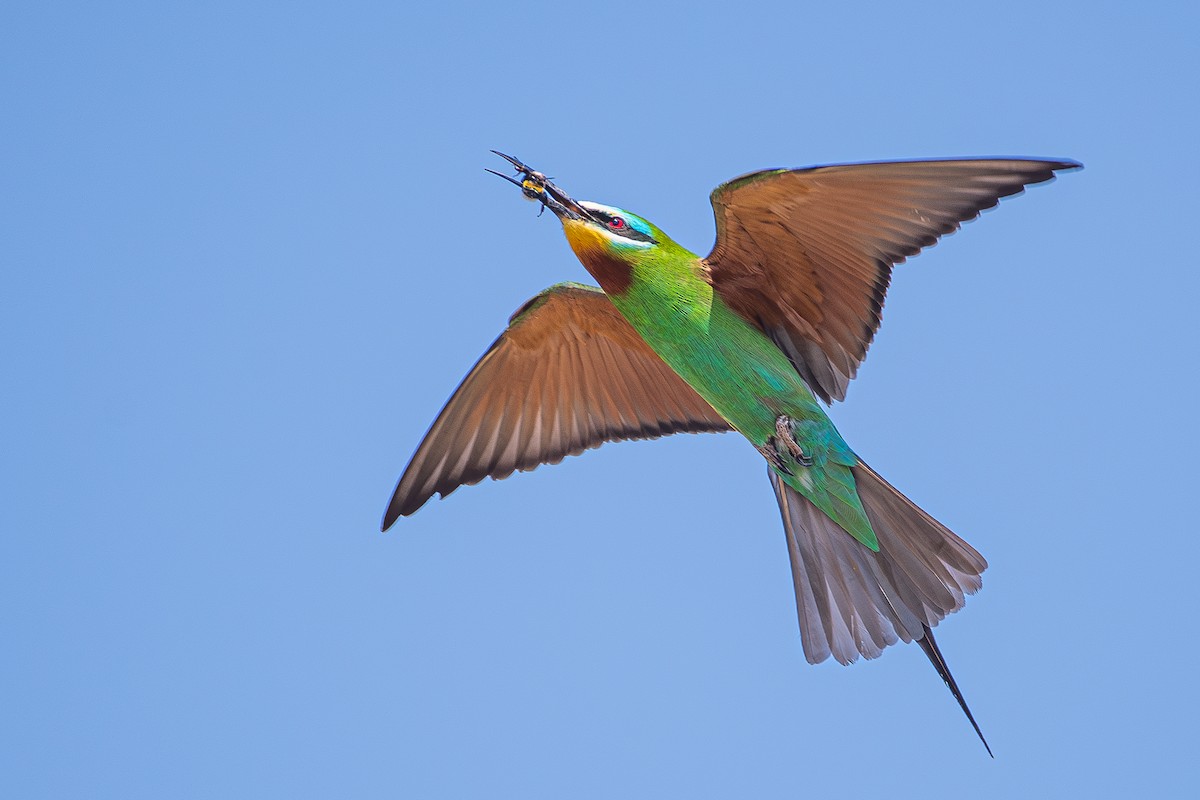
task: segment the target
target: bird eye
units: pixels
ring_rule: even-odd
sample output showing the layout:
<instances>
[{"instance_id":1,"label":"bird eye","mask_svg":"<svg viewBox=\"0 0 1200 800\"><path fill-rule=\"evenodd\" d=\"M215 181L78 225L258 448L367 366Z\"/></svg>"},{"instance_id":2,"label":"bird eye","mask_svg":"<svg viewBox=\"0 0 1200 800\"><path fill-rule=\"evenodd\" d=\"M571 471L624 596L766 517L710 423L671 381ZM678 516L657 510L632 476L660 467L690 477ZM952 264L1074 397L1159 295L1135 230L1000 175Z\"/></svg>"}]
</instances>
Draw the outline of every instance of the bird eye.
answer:
<instances>
[{"instance_id":1,"label":"bird eye","mask_svg":"<svg viewBox=\"0 0 1200 800\"><path fill-rule=\"evenodd\" d=\"M626 224L624 220L620 216L616 216L611 218L608 224L611 228L615 230L619 230L624 228Z\"/></svg>"}]
</instances>

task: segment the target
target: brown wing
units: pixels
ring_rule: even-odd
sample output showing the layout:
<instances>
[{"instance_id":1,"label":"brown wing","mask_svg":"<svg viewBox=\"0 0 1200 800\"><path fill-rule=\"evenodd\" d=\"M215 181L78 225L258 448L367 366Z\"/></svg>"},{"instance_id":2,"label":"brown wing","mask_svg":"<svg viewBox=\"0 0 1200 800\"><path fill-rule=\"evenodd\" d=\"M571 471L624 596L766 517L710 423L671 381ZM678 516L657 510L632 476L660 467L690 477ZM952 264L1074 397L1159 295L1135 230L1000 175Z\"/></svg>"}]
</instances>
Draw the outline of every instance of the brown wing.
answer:
<instances>
[{"instance_id":1,"label":"brown wing","mask_svg":"<svg viewBox=\"0 0 1200 800\"><path fill-rule=\"evenodd\" d=\"M627 322L601 290L576 284L559 284L531 299L512 316L509 327L474 366L439 414L401 477L382 522L384 531L400 516L412 514L436 492L444 497L461 485L479 483L484 477L505 478L515 470L530 470L542 463L555 463L608 441L655 438L672 433L725 431L731 428L718 413L664 363Z\"/></svg>"},{"instance_id":2,"label":"brown wing","mask_svg":"<svg viewBox=\"0 0 1200 800\"><path fill-rule=\"evenodd\" d=\"M785 351L813 390L828 402L844 399L849 380L853 378L878 327L893 265L931 245L1006 196L1020 193L1026 185L1050 180L1056 171L1080 167L1076 162L1012 159L869 163L753 173L719 186L711 195L717 226L717 243L706 260L715 291L742 316L761 327Z\"/></svg>"}]
</instances>

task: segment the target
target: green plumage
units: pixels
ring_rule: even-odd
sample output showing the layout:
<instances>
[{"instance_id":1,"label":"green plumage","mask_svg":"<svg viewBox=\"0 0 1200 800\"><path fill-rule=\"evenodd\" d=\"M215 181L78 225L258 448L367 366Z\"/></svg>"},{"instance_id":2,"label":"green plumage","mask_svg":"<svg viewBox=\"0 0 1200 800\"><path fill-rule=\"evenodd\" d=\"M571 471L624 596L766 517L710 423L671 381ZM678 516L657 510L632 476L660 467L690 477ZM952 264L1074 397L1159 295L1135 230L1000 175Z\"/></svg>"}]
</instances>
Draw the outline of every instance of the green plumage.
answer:
<instances>
[{"instance_id":1,"label":"green plumage","mask_svg":"<svg viewBox=\"0 0 1200 800\"><path fill-rule=\"evenodd\" d=\"M658 355L758 449L767 448L782 414L795 422L791 429L807 463L784 451L781 455L784 465L771 464L782 479L868 548L878 551L878 540L860 501L851 467L859 462L785 354L764 334L728 307L703 277L703 266L698 256L674 242L658 228L645 222L659 244L650 248L620 247L621 256L632 265L631 280L624 292L609 294L614 304Z\"/></svg>"},{"instance_id":2,"label":"green plumage","mask_svg":"<svg viewBox=\"0 0 1200 800\"><path fill-rule=\"evenodd\" d=\"M560 460L606 442L657 437L675 433L738 430L765 456L787 543L804 655L812 663L874 658L899 641L917 642L984 740L934 638L933 628L981 587L986 561L978 552L897 490L855 455L818 403L842 400L877 330L893 267L1006 197L1078 163L1035 159L973 159L865 163L752 173L719 186L711 196L718 235L712 253L701 259L642 218L621 209L573 199L548 178L512 157L501 154L517 171L518 179L497 173L557 215L574 252L602 288L556 285L517 310L506 330L473 367L436 419L398 483L383 520L383 529L421 507L433 494Z\"/></svg>"}]
</instances>

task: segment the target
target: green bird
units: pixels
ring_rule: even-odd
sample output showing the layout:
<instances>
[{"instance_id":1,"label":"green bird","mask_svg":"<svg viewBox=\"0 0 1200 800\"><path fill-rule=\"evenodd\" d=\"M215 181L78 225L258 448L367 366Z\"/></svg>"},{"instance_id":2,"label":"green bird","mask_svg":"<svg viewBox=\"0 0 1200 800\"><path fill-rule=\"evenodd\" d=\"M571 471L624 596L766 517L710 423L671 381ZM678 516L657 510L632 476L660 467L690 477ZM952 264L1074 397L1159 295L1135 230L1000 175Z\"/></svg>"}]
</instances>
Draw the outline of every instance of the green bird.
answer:
<instances>
[{"instance_id":1,"label":"green bird","mask_svg":"<svg viewBox=\"0 0 1200 800\"><path fill-rule=\"evenodd\" d=\"M763 455L780 510L790 558L803 650L809 663L875 658L896 641L917 641L991 753L934 639L932 628L980 588L986 561L977 551L895 489L858 457L838 432L821 405L842 399L878 328L893 267L1012 194L1080 165L1074 161L994 158L865 163L754 172L723 184L711 194L718 236L713 251L701 259L642 217L616 207L574 200L541 173L497 151L516 168L516 179L497 172L557 216L573 251L600 287L562 282L533 297L511 316L509 326L469 372L428 431L395 489L381 528L418 509L434 494L561 460L608 441L656 438L670 433L738 431Z\"/></svg>"}]
</instances>

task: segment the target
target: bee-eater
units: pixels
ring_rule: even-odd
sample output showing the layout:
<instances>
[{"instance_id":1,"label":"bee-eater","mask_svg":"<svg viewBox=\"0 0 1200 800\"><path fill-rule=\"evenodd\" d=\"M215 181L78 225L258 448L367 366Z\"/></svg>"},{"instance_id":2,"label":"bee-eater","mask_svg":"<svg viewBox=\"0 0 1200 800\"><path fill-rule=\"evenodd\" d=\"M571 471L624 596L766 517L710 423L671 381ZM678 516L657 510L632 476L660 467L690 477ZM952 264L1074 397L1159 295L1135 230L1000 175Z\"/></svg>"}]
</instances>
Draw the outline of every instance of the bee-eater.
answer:
<instances>
[{"instance_id":1,"label":"bee-eater","mask_svg":"<svg viewBox=\"0 0 1200 800\"><path fill-rule=\"evenodd\" d=\"M460 486L561 460L608 441L654 438L677 432L739 431L764 457L785 528L804 653L810 663L874 658L898 640L918 642L991 753L936 643L931 629L979 589L986 562L978 552L895 489L858 457L838 432L820 404L842 399L877 330L893 267L1026 186L1052 179L1056 171L1081 167L1074 161L1000 158L866 163L754 172L721 185L710 195L716 218L717 244L704 259L681 246L652 223L621 208L574 200L541 173L498 152L516 168L518 178L505 177L558 216L573 252L600 285L556 284L525 303L455 391L427 433L395 489L381 528L419 509L435 492L444 497Z\"/></svg>"}]
</instances>

